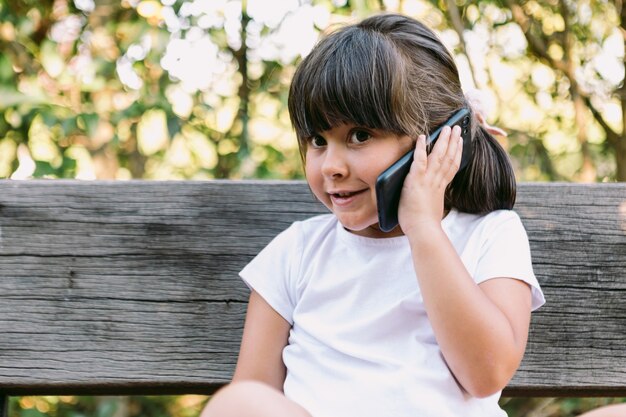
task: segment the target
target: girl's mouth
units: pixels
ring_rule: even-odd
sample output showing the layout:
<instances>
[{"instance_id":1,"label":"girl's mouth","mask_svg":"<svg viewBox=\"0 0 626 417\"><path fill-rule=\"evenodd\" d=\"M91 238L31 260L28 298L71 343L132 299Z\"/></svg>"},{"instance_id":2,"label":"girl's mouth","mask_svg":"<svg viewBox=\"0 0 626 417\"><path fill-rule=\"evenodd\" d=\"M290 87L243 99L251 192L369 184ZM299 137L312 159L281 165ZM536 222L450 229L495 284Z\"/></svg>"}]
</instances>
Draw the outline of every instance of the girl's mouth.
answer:
<instances>
[{"instance_id":1,"label":"girl's mouth","mask_svg":"<svg viewBox=\"0 0 626 417\"><path fill-rule=\"evenodd\" d=\"M340 192L330 193L329 194L334 197L345 198L350 197L357 194L361 193L365 191L365 189L361 190L353 191L344 191Z\"/></svg>"},{"instance_id":2,"label":"girl's mouth","mask_svg":"<svg viewBox=\"0 0 626 417\"><path fill-rule=\"evenodd\" d=\"M355 197L365 192L367 190L365 189L362 190L349 192L330 193L329 195L334 204L339 205L346 205L352 202Z\"/></svg>"}]
</instances>

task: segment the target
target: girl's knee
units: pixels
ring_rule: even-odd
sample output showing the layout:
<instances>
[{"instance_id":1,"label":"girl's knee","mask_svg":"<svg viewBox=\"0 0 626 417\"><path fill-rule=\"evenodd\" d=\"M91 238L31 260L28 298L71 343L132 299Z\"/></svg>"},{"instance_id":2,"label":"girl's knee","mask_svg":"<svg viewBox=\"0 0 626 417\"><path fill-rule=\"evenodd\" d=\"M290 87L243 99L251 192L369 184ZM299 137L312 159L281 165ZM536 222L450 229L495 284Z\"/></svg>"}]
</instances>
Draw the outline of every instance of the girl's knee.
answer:
<instances>
[{"instance_id":1,"label":"girl's knee","mask_svg":"<svg viewBox=\"0 0 626 417\"><path fill-rule=\"evenodd\" d=\"M606 406L597 409L583 414L578 417L621 417L626 416L626 403L622 404L618 404Z\"/></svg>"},{"instance_id":2,"label":"girl's knee","mask_svg":"<svg viewBox=\"0 0 626 417\"><path fill-rule=\"evenodd\" d=\"M250 397L258 396L258 392L263 384L253 381L243 381L229 384L218 391L210 398L200 417L225 417L238 414L244 411L241 408L246 406Z\"/></svg>"},{"instance_id":3,"label":"girl's knee","mask_svg":"<svg viewBox=\"0 0 626 417\"><path fill-rule=\"evenodd\" d=\"M212 401L216 398L221 398L226 401L240 401L243 399L253 399L260 396L275 395L279 394L279 391L262 382L250 380L233 382L217 392Z\"/></svg>"},{"instance_id":4,"label":"girl's knee","mask_svg":"<svg viewBox=\"0 0 626 417\"><path fill-rule=\"evenodd\" d=\"M298 406L286 398L281 392L270 386L261 382L255 381L242 381L232 383L218 391L209 401L201 416L202 417L210 417L271 416L289 415L296 416L300 415L307 416L307 414L299 414Z\"/></svg>"}]
</instances>

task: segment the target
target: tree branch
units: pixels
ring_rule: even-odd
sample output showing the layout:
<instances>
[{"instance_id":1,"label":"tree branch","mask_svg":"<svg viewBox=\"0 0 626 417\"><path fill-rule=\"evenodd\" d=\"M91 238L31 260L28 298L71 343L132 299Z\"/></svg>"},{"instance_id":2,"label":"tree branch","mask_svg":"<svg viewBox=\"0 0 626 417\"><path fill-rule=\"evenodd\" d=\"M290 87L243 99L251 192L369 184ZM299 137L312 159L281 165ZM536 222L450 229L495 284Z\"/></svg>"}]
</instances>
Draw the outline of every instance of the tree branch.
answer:
<instances>
[{"instance_id":1,"label":"tree branch","mask_svg":"<svg viewBox=\"0 0 626 417\"><path fill-rule=\"evenodd\" d=\"M450 20L454 29L457 33L459 37L461 50L463 54L467 57L468 63L470 67L470 75L471 75L473 84L478 87L476 80L476 70L468 53L467 52L467 45L464 36L464 32L465 26L462 19L457 5L455 0L446 0L447 7L449 14Z\"/></svg>"},{"instance_id":2,"label":"tree branch","mask_svg":"<svg viewBox=\"0 0 626 417\"><path fill-rule=\"evenodd\" d=\"M604 119L602 115L593 104L589 96L585 95L581 95L587 107L588 107L597 123L604 129L606 133L607 139L612 146L616 146L620 139L620 135L611 128Z\"/></svg>"},{"instance_id":3,"label":"tree branch","mask_svg":"<svg viewBox=\"0 0 626 417\"><path fill-rule=\"evenodd\" d=\"M572 91L582 97L585 103L593 115L595 120L599 123L604 130L611 145L615 146L620 139L620 135L613 130L606 122L603 116L591 102L590 95L581 89L576 79L574 66L568 64L571 48L570 41L563 41L564 55L568 61L558 60L552 58L548 53L544 41L531 33L531 28L534 20L529 16L525 14L524 10L513 0L504 0L512 11L513 19L522 29L533 54L539 58L547 62L551 67L561 71L566 75L570 82ZM621 20L620 25L623 33L626 34L626 8L620 7L617 11L621 16ZM622 83L622 85L618 91L622 104L626 103L626 83ZM566 14L562 14L567 28L569 31L569 23ZM562 4L561 13L569 11L563 9L567 6Z\"/></svg>"},{"instance_id":4,"label":"tree branch","mask_svg":"<svg viewBox=\"0 0 626 417\"><path fill-rule=\"evenodd\" d=\"M531 17L527 15L519 4L512 0L505 0L505 2L511 10L514 21L519 25L523 32L530 48L535 56L548 62L550 66L559 70L570 76L567 66L563 61L552 58L547 52L547 47L544 41L540 38L534 35L531 31L534 21Z\"/></svg>"}]
</instances>

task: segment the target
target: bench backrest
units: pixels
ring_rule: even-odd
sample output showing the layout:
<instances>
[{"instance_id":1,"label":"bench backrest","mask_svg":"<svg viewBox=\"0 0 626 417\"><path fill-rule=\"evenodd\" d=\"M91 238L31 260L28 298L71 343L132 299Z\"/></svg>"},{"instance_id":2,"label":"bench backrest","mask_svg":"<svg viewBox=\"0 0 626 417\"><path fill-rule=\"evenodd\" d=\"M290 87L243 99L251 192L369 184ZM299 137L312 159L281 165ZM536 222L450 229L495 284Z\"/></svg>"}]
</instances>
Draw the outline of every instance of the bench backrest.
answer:
<instances>
[{"instance_id":1,"label":"bench backrest","mask_svg":"<svg viewBox=\"0 0 626 417\"><path fill-rule=\"evenodd\" d=\"M230 380L236 360L248 293L237 272L274 236L294 221L326 210L314 200L304 182L223 181L205 182L153 182L1 181L0 192L0 393L12 395L41 394L141 394L211 393ZM533 316L531 335L524 362L506 391L505 395L626 395L626 184L519 184L517 209L528 231L536 272L549 302Z\"/></svg>"}]
</instances>

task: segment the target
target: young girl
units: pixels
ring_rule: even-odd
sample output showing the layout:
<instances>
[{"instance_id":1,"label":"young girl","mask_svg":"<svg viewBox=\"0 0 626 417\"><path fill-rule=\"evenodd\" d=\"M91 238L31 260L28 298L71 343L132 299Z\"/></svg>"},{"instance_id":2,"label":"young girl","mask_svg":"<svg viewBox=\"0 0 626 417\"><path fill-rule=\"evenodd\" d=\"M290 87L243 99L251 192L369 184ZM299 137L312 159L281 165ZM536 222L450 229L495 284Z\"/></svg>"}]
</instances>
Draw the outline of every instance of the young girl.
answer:
<instances>
[{"instance_id":1,"label":"young girl","mask_svg":"<svg viewBox=\"0 0 626 417\"><path fill-rule=\"evenodd\" d=\"M308 183L315 196L333 213L295 223L277 237L240 273L251 292L240 354L232 384L219 392L209 403L202 416L335 417L485 417L506 415L498 406L499 395L517 369L525 351L531 310L543 304L543 296L533 272L527 236L518 216L512 210L515 198L515 180L508 158L491 134L483 116L472 110L472 158L468 166L458 172L462 147L460 129L445 128L432 150L426 148L425 136L461 108L471 106L463 94L453 58L432 31L411 18L389 14L369 18L356 25L345 27L323 38L297 69L289 93L289 110L298 138ZM387 234L378 228L375 183L379 174L413 147L416 155L401 192L398 227Z\"/></svg>"}]
</instances>

